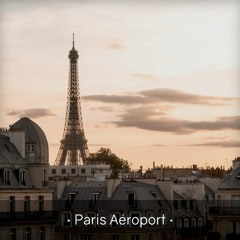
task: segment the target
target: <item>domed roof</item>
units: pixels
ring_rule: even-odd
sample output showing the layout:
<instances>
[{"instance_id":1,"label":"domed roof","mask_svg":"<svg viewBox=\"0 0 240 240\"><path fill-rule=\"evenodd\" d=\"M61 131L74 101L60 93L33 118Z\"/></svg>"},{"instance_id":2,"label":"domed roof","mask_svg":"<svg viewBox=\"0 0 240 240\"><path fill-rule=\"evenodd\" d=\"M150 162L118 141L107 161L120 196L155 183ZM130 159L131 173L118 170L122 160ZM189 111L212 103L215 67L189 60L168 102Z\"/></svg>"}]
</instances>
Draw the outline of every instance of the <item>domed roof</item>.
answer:
<instances>
[{"instance_id":1,"label":"domed roof","mask_svg":"<svg viewBox=\"0 0 240 240\"><path fill-rule=\"evenodd\" d=\"M25 140L26 144L33 144L35 145L34 158L34 163L48 163L49 161L49 151L47 139L42 129L34 122L28 118L24 117L19 120L10 127L10 131L16 131L21 130L25 132ZM29 158L28 154L26 154L26 158Z\"/></svg>"}]
</instances>

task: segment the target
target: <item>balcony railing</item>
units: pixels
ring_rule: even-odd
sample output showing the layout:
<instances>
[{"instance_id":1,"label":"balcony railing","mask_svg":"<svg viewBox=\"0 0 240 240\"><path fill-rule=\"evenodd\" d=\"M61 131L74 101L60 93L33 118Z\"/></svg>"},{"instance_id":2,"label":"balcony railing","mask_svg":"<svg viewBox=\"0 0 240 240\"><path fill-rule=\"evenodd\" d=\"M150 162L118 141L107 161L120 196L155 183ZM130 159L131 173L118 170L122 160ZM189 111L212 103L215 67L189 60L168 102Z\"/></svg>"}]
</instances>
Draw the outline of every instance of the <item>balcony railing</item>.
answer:
<instances>
[{"instance_id":1,"label":"balcony railing","mask_svg":"<svg viewBox=\"0 0 240 240\"><path fill-rule=\"evenodd\" d=\"M0 212L0 224L1 222L18 221L31 221L38 220L38 221L45 220L43 221L50 220L56 220L58 216L58 212L56 211L30 211L28 212Z\"/></svg>"},{"instance_id":2,"label":"balcony railing","mask_svg":"<svg viewBox=\"0 0 240 240\"><path fill-rule=\"evenodd\" d=\"M206 234L208 230L208 227L204 226L205 227L198 227L192 228L194 227L188 228L177 228L176 231L177 234L180 235L194 236Z\"/></svg>"},{"instance_id":3,"label":"balcony railing","mask_svg":"<svg viewBox=\"0 0 240 240\"><path fill-rule=\"evenodd\" d=\"M240 216L240 207L210 207L209 209L209 213L212 215L230 215L234 216L236 215Z\"/></svg>"}]
</instances>

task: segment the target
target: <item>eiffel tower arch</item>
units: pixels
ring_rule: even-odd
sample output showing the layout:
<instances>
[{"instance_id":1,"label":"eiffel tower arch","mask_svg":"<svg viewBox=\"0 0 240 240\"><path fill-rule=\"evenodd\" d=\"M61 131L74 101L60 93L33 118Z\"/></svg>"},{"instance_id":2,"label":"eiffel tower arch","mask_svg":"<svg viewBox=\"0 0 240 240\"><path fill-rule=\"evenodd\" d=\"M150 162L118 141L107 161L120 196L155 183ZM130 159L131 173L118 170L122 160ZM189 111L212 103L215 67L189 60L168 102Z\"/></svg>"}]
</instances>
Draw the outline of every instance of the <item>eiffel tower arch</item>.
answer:
<instances>
[{"instance_id":1,"label":"eiffel tower arch","mask_svg":"<svg viewBox=\"0 0 240 240\"><path fill-rule=\"evenodd\" d=\"M82 117L80 95L79 87L78 66L78 53L75 49L74 44L74 33L73 36L73 46L68 55L70 62L69 72L68 91L67 103L66 112L65 123L63 135L58 153L54 165L80 165L85 163L86 159L89 154L87 143L87 139L85 137Z\"/></svg>"}]
</instances>

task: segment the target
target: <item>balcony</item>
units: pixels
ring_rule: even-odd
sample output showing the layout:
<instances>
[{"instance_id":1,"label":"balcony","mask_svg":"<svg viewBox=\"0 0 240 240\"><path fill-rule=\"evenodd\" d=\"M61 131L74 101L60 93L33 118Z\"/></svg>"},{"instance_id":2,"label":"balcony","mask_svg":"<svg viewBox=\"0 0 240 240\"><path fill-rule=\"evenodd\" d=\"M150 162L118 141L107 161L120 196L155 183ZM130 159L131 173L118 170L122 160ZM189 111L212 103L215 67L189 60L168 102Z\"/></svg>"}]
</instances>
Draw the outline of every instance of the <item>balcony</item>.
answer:
<instances>
[{"instance_id":1,"label":"balcony","mask_svg":"<svg viewBox=\"0 0 240 240\"><path fill-rule=\"evenodd\" d=\"M198 227L192 228L194 227L188 228L177 228L176 233L178 234L176 235L187 236L197 236L206 234L208 231L208 227L204 226L206 227Z\"/></svg>"},{"instance_id":2,"label":"balcony","mask_svg":"<svg viewBox=\"0 0 240 240\"><path fill-rule=\"evenodd\" d=\"M27 212L11 212L13 213L7 212L0 212L0 224L4 223L6 224L10 222L25 221L55 221L58 217L58 212L56 211L31 211Z\"/></svg>"},{"instance_id":3,"label":"balcony","mask_svg":"<svg viewBox=\"0 0 240 240\"><path fill-rule=\"evenodd\" d=\"M209 213L212 215L221 215L225 216L229 215L234 216L240 216L240 207L210 207L209 209Z\"/></svg>"}]
</instances>

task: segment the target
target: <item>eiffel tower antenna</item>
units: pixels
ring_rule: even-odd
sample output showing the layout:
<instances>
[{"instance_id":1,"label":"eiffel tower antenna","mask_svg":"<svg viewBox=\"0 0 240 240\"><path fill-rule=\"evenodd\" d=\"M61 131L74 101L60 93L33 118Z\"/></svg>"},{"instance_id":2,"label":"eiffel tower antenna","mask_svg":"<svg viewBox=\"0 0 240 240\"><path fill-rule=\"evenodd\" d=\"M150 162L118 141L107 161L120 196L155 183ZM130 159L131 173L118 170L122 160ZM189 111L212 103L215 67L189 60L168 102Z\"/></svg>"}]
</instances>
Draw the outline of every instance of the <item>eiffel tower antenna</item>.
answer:
<instances>
[{"instance_id":1,"label":"eiffel tower antenna","mask_svg":"<svg viewBox=\"0 0 240 240\"><path fill-rule=\"evenodd\" d=\"M69 72L68 91L67 103L66 112L65 123L63 135L58 153L56 159L54 163L56 165L80 165L85 163L86 159L89 154L87 143L84 132L82 117L80 95L79 87L78 68L77 64L78 58L78 53L75 49L74 44L74 32L73 34L73 46L68 55L70 62Z\"/></svg>"}]
</instances>

